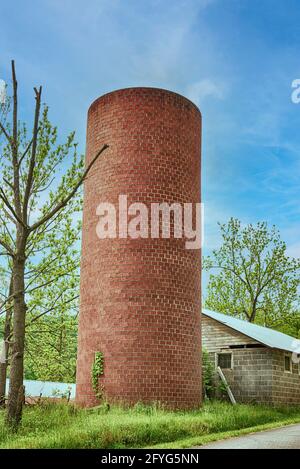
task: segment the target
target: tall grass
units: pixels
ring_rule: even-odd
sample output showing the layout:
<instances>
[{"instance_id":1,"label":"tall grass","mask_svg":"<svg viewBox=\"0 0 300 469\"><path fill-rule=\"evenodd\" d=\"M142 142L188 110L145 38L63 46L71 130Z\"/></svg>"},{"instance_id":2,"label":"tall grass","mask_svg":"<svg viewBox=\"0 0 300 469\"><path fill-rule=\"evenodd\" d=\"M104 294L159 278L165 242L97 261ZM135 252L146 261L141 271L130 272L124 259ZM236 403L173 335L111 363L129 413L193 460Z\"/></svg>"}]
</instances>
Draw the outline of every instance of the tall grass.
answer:
<instances>
[{"instance_id":1,"label":"tall grass","mask_svg":"<svg viewBox=\"0 0 300 469\"><path fill-rule=\"evenodd\" d=\"M178 440L241 429L276 422L283 422L292 418L300 421L300 408L276 408L252 405L238 405L234 407L226 403L214 402L205 405L200 410L189 412L172 412L161 409L156 406L149 406L137 405L132 408L113 407L109 410L104 406L95 411L77 409L71 405L45 403L41 405L25 409L21 428L17 434L11 434L4 428L4 413L0 411L0 448L134 448L152 446L162 443L174 442Z\"/></svg>"}]
</instances>

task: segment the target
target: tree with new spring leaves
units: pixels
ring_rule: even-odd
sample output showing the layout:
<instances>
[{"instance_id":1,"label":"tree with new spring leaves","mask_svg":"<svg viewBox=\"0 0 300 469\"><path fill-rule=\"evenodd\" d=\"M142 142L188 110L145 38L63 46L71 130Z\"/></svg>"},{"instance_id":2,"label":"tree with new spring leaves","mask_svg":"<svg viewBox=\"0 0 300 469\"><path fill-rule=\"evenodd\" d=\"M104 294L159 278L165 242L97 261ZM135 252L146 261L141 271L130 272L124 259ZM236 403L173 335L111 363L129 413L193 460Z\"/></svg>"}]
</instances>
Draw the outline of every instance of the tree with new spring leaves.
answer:
<instances>
[{"instance_id":1,"label":"tree with new spring leaves","mask_svg":"<svg viewBox=\"0 0 300 469\"><path fill-rule=\"evenodd\" d=\"M81 193L77 192L69 203L67 208L61 211L51 225L51 229L44 231L41 236L36 237L33 248L28 256L25 277L25 287L27 308L25 330L26 328L26 344L25 351L26 373L43 380L46 375L48 380L57 381L74 379L74 361L75 351L73 335L76 328L77 320L79 289L79 266L80 262L79 243L81 228L81 222L75 221L81 208ZM0 338L2 332L5 343L3 352L5 360L0 360L0 407L5 405L6 380L10 359L9 339L11 335L11 308L7 304L0 313ZM8 291L6 285L11 277L11 268L10 263L3 271L3 278L4 282L0 283L0 295L2 300L7 297ZM62 350L61 357L71 356L69 360L64 363L58 356L57 350L58 346ZM43 370L38 371L38 364L43 364ZM55 340L59 336L59 341Z\"/></svg>"},{"instance_id":2,"label":"tree with new spring leaves","mask_svg":"<svg viewBox=\"0 0 300 469\"><path fill-rule=\"evenodd\" d=\"M80 256L77 242L80 236L81 223L77 223L73 226L72 217L66 214L59 227L53 227L43 244L47 253L37 265L33 262L29 269L26 281L31 293L27 295L26 334L26 349L25 360L27 374L30 369L37 379L56 381L74 381L77 344L77 324L79 289L79 272Z\"/></svg>"},{"instance_id":3,"label":"tree with new spring leaves","mask_svg":"<svg viewBox=\"0 0 300 469\"><path fill-rule=\"evenodd\" d=\"M81 186L93 165L108 146L103 145L84 171L82 157L78 157L73 132L64 144L57 143L57 129L50 124L46 107L42 110L42 87L34 88L35 102L32 130L20 123L18 115L18 85L14 62L12 62L12 97L6 104L1 116L0 129L0 137L5 140L1 148L0 214L3 220L0 237L1 255L10 259L12 270L12 294L7 297L6 304L12 303L13 317L11 343L10 382L7 410L7 424L16 429L21 419L24 396L23 376L24 370L24 351L26 327L26 273L28 269L29 257L34 252L37 241L46 232L51 233L51 227L63 210L67 210L68 205ZM65 172L57 181L57 175L59 169Z\"/></svg>"},{"instance_id":4,"label":"tree with new spring leaves","mask_svg":"<svg viewBox=\"0 0 300 469\"><path fill-rule=\"evenodd\" d=\"M266 222L260 222L255 225L250 224L244 227L239 220L231 218L227 224L220 224L222 239L222 244L220 248L213 251L212 255L204 259L203 268L214 272L210 275L207 289L208 293L205 302L205 306L210 309L237 316L250 322L258 322L267 326L278 327L288 317L298 319L297 308L299 301L298 289L300 282L300 260L288 256L286 252L286 245L281 239L278 231L274 226L269 228Z\"/></svg>"},{"instance_id":5,"label":"tree with new spring leaves","mask_svg":"<svg viewBox=\"0 0 300 469\"><path fill-rule=\"evenodd\" d=\"M25 374L25 378L36 380L62 382L68 383L75 382L76 372L77 340L78 318L78 307L76 313L70 308L68 304L64 303L60 307L42 317L31 325L26 332Z\"/></svg>"}]
</instances>

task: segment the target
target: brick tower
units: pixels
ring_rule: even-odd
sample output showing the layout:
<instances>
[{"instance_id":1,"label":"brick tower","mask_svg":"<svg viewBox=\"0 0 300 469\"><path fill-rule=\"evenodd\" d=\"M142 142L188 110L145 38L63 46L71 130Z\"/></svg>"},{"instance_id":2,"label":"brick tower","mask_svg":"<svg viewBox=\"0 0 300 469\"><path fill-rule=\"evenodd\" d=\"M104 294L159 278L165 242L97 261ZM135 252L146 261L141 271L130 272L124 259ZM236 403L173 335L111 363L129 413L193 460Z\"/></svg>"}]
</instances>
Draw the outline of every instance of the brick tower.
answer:
<instances>
[{"instance_id":1,"label":"brick tower","mask_svg":"<svg viewBox=\"0 0 300 469\"><path fill-rule=\"evenodd\" d=\"M201 404L201 339L200 328L201 290L200 269L201 251L185 249L185 239L140 239L121 238L99 239L96 233L97 217L96 208L100 202L109 202L118 207L119 194L128 195L128 205L134 202L142 202L149 206L151 202L200 203L200 171L201 115L197 107L187 99L175 93L156 88L130 88L112 92L100 97L91 105L88 114L86 159L88 163L105 142L110 146L97 161L85 182L84 195L79 333L76 400L78 404L88 406L97 405L98 401L92 387L91 369L96 352L103 354L104 372L98 380L107 401L129 403L158 401L170 408L195 408Z\"/></svg>"}]
</instances>

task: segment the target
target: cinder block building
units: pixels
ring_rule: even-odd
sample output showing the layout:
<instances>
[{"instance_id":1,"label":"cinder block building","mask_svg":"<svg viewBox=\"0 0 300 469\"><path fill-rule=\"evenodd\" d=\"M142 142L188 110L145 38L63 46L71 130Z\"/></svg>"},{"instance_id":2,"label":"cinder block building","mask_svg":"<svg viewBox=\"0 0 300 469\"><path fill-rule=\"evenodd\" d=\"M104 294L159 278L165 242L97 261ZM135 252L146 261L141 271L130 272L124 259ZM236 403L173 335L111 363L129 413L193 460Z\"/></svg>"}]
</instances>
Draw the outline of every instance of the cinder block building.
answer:
<instances>
[{"instance_id":1,"label":"cinder block building","mask_svg":"<svg viewBox=\"0 0 300 469\"><path fill-rule=\"evenodd\" d=\"M300 366L292 356L295 351L300 349L300 341L292 337L274 330L254 324L226 315L203 309L202 314L202 338L203 346L207 351L217 371L218 365L222 370L237 402L242 403L257 403L278 405L283 404L295 405L300 403Z\"/></svg>"}]
</instances>

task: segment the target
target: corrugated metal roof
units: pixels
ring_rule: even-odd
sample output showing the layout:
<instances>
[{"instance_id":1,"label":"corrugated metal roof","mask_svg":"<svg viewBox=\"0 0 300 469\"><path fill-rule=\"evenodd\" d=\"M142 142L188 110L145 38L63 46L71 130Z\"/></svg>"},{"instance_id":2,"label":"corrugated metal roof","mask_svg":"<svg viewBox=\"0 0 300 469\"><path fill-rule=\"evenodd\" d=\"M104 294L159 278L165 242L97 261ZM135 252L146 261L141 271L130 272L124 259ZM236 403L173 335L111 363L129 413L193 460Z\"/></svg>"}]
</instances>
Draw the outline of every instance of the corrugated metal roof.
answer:
<instances>
[{"instance_id":1,"label":"corrugated metal roof","mask_svg":"<svg viewBox=\"0 0 300 469\"><path fill-rule=\"evenodd\" d=\"M287 351L300 353L300 340L285 334L266 327L261 326L227 315L204 309L203 308L202 313L207 316L249 337L269 347Z\"/></svg>"},{"instance_id":2,"label":"corrugated metal roof","mask_svg":"<svg viewBox=\"0 0 300 469\"><path fill-rule=\"evenodd\" d=\"M70 390L70 398L73 399L75 398L75 389L76 385L72 383L51 382L47 381L29 380L24 380L25 392L26 396L38 397L41 393L43 397L58 397L62 394L67 394ZM8 393L9 385L9 379L7 379L7 384L6 388Z\"/></svg>"}]
</instances>

